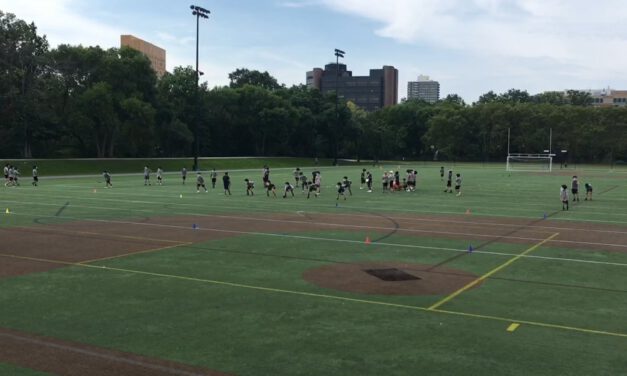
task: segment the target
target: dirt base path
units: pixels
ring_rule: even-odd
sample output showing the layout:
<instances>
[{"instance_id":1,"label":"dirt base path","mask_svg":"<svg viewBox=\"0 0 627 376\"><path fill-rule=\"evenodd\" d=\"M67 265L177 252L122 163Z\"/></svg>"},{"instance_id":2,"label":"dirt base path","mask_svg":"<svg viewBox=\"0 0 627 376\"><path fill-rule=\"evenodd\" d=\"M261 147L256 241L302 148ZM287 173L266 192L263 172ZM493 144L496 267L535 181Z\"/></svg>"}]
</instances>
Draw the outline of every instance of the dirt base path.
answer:
<instances>
[{"instance_id":1,"label":"dirt base path","mask_svg":"<svg viewBox=\"0 0 627 376\"><path fill-rule=\"evenodd\" d=\"M223 376L228 374L186 365L160 359L151 358L124 352L106 349L81 343L60 340L52 338L28 334L13 330L0 328L0 361L27 368L59 375L72 376L99 376L122 375L145 376L170 376L174 375L187 376Z\"/></svg>"},{"instance_id":2,"label":"dirt base path","mask_svg":"<svg viewBox=\"0 0 627 376\"><path fill-rule=\"evenodd\" d=\"M478 278L475 274L459 270L441 267L434 271L431 265L414 264L393 262L371 262L367 263L343 264L332 264L307 270L303 275L303 279L318 286L336 290L366 294L387 295L442 295L454 292ZM481 283L477 283L473 288L478 287Z\"/></svg>"}]
</instances>

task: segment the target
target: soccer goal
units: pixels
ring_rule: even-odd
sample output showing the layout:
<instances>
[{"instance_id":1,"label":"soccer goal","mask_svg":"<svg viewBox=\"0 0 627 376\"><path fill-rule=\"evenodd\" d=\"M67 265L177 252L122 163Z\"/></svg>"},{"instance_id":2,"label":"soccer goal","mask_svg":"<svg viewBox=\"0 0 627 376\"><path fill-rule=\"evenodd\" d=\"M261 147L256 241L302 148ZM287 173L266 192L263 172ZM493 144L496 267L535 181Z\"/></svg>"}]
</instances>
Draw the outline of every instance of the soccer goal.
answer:
<instances>
[{"instance_id":1,"label":"soccer goal","mask_svg":"<svg viewBox=\"0 0 627 376\"><path fill-rule=\"evenodd\" d=\"M556 154L529 154L516 153L507 155L506 171L551 172L552 170L553 158Z\"/></svg>"},{"instance_id":2,"label":"soccer goal","mask_svg":"<svg viewBox=\"0 0 627 376\"><path fill-rule=\"evenodd\" d=\"M543 150L543 153L534 154L522 153L510 153L510 144L511 134L510 129L508 129L507 142L507 151L506 172L517 171L542 172L552 172L553 157L556 155L552 153L552 128L549 129L548 145L548 149Z\"/></svg>"}]
</instances>

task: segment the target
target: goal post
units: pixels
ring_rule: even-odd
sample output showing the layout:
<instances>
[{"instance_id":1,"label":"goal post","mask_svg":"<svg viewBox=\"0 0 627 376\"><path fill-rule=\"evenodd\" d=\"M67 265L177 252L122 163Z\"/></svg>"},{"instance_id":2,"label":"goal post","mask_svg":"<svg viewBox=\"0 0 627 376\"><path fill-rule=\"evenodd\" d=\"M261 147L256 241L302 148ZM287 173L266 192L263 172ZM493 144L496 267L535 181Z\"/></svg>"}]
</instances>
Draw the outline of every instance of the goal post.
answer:
<instances>
[{"instance_id":1,"label":"goal post","mask_svg":"<svg viewBox=\"0 0 627 376\"><path fill-rule=\"evenodd\" d=\"M508 127L507 140L507 151L506 172L517 171L542 172L552 172L553 157L556 155L552 153L552 128L549 127L548 148L543 150L543 153L529 154L531 153L510 153L510 147L511 131Z\"/></svg>"},{"instance_id":2,"label":"goal post","mask_svg":"<svg viewBox=\"0 0 627 376\"><path fill-rule=\"evenodd\" d=\"M508 153L506 167L506 171L511 172L517 171L530 172L552 172L553 157L556 155L551 153L541 154Z\"/></svg>"}]
</instances>

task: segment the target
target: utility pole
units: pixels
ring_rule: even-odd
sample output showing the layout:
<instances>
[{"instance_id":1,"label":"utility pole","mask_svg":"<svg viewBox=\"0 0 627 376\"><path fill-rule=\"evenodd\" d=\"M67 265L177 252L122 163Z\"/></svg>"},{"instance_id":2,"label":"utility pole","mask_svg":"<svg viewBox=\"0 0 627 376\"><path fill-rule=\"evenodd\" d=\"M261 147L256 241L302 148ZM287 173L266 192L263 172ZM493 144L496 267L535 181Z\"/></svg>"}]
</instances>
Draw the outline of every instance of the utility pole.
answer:
<instances>
[{"instance_id":1,"label":"utility pole","mask_svg":"<svg viewBox=\"0 0 627 376\"><path fill-rule=\"evenodd\" d=\"M206 9L199 6L191 5L190 8L192 11L192 15L196 16L196 70L196 91L195 95L196 101L196 108L195 115L196 115L194 131L194 144L195 142L194 151L194 157L193 170L198 172L199 168L198 162L199 152L199 125L198 112L199 90L199 77L201 73L199 71L199 22L200 18L207 19L209 18L210 11Z\"/></svg>"},{"instance_id":2,"label":"utility pole","mask_svg":"<svg viewBox=\"0 0 627 376\"><path fill-rule=\"evenodd\" d=\"M336 72L335 89L336 99L335 103L336 111L336 123L334 135L334 160L333 165L337 165L338 161L339 144L338 135L340 122L339 109L339 79L340 75L339 70L339 57L344 58L345 52L339 49L335 49L336 65Z\"/></svg>"}]
</instances>

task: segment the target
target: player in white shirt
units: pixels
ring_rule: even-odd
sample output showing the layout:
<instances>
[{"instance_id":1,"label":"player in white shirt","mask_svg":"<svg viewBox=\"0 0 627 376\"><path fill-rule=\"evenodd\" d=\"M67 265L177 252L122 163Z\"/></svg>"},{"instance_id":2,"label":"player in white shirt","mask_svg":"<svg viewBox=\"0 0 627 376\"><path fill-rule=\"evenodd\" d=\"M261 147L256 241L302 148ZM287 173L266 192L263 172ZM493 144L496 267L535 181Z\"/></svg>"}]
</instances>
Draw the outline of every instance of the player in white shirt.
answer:
<instances>
[{"instance_id":1,"label":"player in white shirt","mask_svg":"<svg viewBox=\"0 0 627 376\"><path fill-rule=\"evenodd\" d=\"M458 173L456 174L455 185L455 190L457 194L457 196L461 196L462 192L461 190L462 178L460 173Z\"/></svg>"},{"instance_id":2,"label":"player in white shirt","mask_svg":"<svg viewBox=\"0 0 627 376\"><path fill-rule=\"evenodd\" d=\"M163 181L163 176L162 178L163 172L163 171L161 167L158 167L156 174L157 176L157 183L158 185L162 185Z\"/></svg>"},{"instance_id":3,"label":"player in white shirt","mask_svg":"<svg viewBox=\"0 0 627 376\"><path fill-rule=\"evenodd\" d=\"M151 185L150 180L150 170L146 165L144 168L144 185Z\"/></svg>"}]
</instances>

